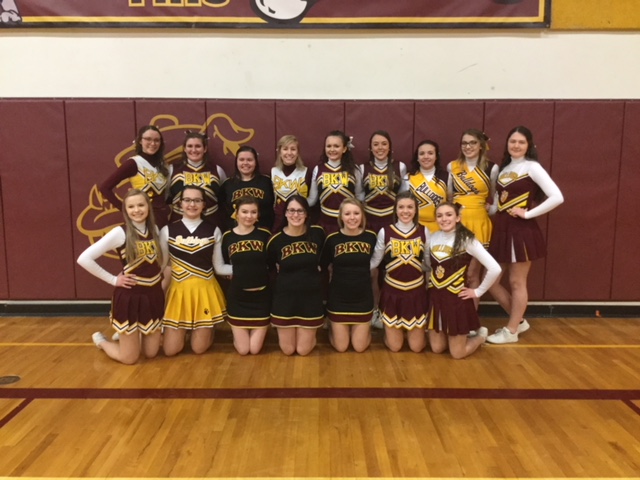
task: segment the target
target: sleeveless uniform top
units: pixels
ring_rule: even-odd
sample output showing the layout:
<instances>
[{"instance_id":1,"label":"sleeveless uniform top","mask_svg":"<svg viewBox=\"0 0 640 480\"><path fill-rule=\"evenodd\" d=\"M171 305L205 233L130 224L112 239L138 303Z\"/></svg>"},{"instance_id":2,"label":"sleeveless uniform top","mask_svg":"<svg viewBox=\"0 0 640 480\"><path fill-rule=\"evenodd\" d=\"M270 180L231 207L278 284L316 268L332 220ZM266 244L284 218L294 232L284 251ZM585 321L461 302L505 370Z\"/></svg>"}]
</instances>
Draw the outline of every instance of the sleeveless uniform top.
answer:
<instances>
[{"instance_id":1,"label":"sleeveless uniform top","mask_svg":"<svg viewBox=\"0 0 640 480\"><path fill-rule=\"evenodd\" d=\"M320 206L321 215L335 219L338 217L339 206L345 198L355 198L355 188L356 180L354 176L343 170L341 165L335 168L327 163L323 163L318 166L316 181Z\"/></svg>"},{"instance_id":2,"label":"sleeveless uniform top","mask_svg":"<svg viewBox=\"0 0 640 480\"><path fill-rule=\"evenodd\" d=\"M148 287L158 284L161 280L161 269L157 252L157 245L149 231L146 236L140 235L141 240L136 241L136 257L131 263L127 263L126 258L126 245L122 245L117 251L123 266L123 273L136 275L137 285L132 288L139 286Z\"/></svg>"},{"instance_id":3,"label":"sleeveless uniform top","mask_svg":"<svg viewBox=\"0 0 640 480\"><path fill-rule=\"evenodd\" d=\"M271 180L273 185L275 201L274 209L275 219L274 226L276 229L280 227L284 219L284 209L286 201L292 196L297 194L307 198L309 191L309 187L307 184L307 167L296 167L288 176L281 168L273 167L271 170Z\"/></svg>"},{"instance_id":4,"label":"sleeveless uniform top","mask_svg":"<svg viewBox=\"0 0 640 480\"><path fill-rule=\"evenodd\" d=\"M408 233L403 233L394 225L384 226L385 244L385 251L383 260L385 267L384 282L395 289L407 291L425 285L425 278L422 265L426 247L426 238L424 229L415 225Z\"/></svg>"},{"instance_id":5,"label":"sleeveless uniform top","mask_svg":"<svg viewBox=\"0 0 640 480\"><path fill-rule=\"evenodd\" d=\"M439 228L436 222L435 215L436 207L441 203L446 200L447 194L447 187L448 173L445 171L436 171L431 180L427 180L419 170L416 174L410 175L408 185L410 190L418 200L419 214L419 223L428 228L431 233L436 232Z\"/></svg>"},{"instance_id":6,"label":"sleeveless uniform top","mask_svg":"<svg viewBox=\"0 0 640 480\"><path fill-rule=\"evenodd\" d=\"M392 219L396 195L400 188L402 180L397 162L393 162L394 174L394 181L393 185L388 185L388 173L389 163L382 169L378 168L375 164L371 162L363 165L363 185L365 196L365 211L370 220L376 225L380 223L372 219Z\"/></svg>"},{"instance_id":7,"label":"sleeveless uniform top","mask_svg":"<svg viewBox=\"0 0 640 480\"><path fill-rule=\"evenodd\" d=\"M170 197L172 200L172 211L171 216L172 220L176 221L182 218L182 210L180 200L183 189L188 186L194 186L202 188L205 193L205 199L207 207L202 214L203 217L209 219L214 218L219 209L218 200L219 191L222 182L217 167L204 161L199 167L193 167L189 162L185 162L184 164L176 167L171 178L170 189Z\"/></svg>"},{"instance_id":8,"label":"sleeveless uniform top","mask_svg":"<svg viewBox=\"0 0 640 480\"><path fill-rule=\"evenodd\" d=\"M215 242L215 232L216 226L204 221L191 233L181 220L168 225L168 243L171 260L172 272L172 280L179 282L191 277L197 277L207 280L213 279L213 266L212 261Z\"/></svg>"}]
</instances>

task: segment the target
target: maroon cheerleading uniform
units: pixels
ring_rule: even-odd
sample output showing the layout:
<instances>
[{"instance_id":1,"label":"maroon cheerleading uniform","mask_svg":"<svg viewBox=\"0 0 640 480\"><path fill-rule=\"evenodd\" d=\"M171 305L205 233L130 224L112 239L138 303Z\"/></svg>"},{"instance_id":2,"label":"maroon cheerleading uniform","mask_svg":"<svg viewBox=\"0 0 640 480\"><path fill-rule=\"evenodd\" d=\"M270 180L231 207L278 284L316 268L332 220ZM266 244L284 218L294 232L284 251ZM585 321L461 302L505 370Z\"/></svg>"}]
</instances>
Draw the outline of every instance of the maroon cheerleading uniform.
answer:
<instances>
[{"instance_id":1,"label":"maroon cheerleading uniform","mask_svg":"<svg viewBox=\"0 0 640 480\"><path fill-rule=\"evenodd\" d=\"M171 221L179 221L182 217L181 198L184 188L190 186L198 187L204 190L206 207L202 214L203 218L217 225L218 221L219 202L218 197L221 184L220 171L218 167L209 162L204 162L196 168L187 161L175 168L171 178L169 194L172 204Z\"/></svg>"},{"instance_id":2,"label":"maroon cheerleading uniform","mask_svg":"<svg viewBox=\"0 0 640 480\"><path fill-rule=\"evenodd\" d=\"M363 183L365 208L365 212L367 216L367 228L376 232L393 222L393 212L396 196L401 186L402 180L398 162L393 162L391 165L394 170L394 180L393 185L388 185L388 174L389 162L381 169L372 162L362 165L363 173Z\"/></svg>"},{"instance_id":3,"label":"maroon cheerleading uniform","mask_svg":"<svg viewBox=\"0 0 640 480\"><path fill-rule=\"evenodd\" d=\"M316 183L318 192L318 199L320 206L320 213L318 224L323 227L327 234L338 231L339 227L337 221L339 208L343 200L347 198L355 198L356 184L356 179L354 174L350 174L342 169L342 165L334 168L329 164L325 162L318 165L317 168Z\"/></svg>"}]
</instances>

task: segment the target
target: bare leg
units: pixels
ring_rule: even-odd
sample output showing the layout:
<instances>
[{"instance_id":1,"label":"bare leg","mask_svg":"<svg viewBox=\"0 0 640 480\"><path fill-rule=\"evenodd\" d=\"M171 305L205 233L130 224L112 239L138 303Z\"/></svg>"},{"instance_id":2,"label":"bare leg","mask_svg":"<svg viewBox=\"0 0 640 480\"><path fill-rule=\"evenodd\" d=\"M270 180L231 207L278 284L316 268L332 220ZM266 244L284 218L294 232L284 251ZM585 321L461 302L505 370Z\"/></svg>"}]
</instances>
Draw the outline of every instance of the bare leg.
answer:
<instances>
[{"instance_id":1,"label":"bare leg","mask_svg":"<svg viewBox=\"0 0 640 480\"><path fill-rule=\"evenodd\" d=\"M472 354L485 342L486 338L483 336L479 335L470 338L465 335L448 336L449 348L451 355L454 359L462 359Z\"/></svg>"},{"instance_id":2,"label":"bare leg","mask_svg":"<svg viewBox=\"0 0 640 480\"><path fill-rule=\"evenodd\" d=\"M146 358L152 358L156 357L159 351L162 340L162 332L161 328L159 328L151 334L145 335L141 335L141 341L142 351Z\"/></svg>"},{"instance_id":3,"label":"bare leg","mask_svg":"<svg viewBox=\"0 0 640 480\"><path fill-rule=\"evenodd\" d=\"M119 342L114 342L106 341L99 344L99 347L111 358L124 364L131 365L136 363L140 357L141 343L140 333L136 332L130 334L121 334Z\"/></svg>"},{"instance_id":4,"label":"bare leg","mask_svg":"<svg viewBox=\"0 0 640 480\"><path fill-rule=\"evenodd\" d=\"M446 335L442 332L437 332L434 330L428 330L428 333L430 345L433 352L438 354L442 353L446 350L447 346L447 340Z\"/></svg>"},{"instance_id":5,"label":"bare leg","mask_svg":"<svg viewBox=\"0 0 640 480\"><path fill-rule=\"evenodd\" d=\"M412 351L416 353L420 353L425 349L426 345L426 338L425 327L419 327L411 330L407 332L407 338L409 346Z\"/></svg>"},{"instance_id":6,"label":"bare leg","mask_svg":"<svg viewBox=\"0 0 640 480\"><path fill-rule=\"evenodd\" d=\"M510 314L511 308L511 294L502 286L501 281L502 276L505 272L509 271L511 264L500 264L502 271L498 278L490 288L489 291L494 298L507 314Z\"/></svg>"},{"instance_id":7,"label":"bare leg","mask_svg":"<svg viewBox=\"0 0 640 480\"><path fill-rule=\"evenodd\" d=\"M191 334L191 339L190 341L192 350L196 354L201 354L206 352L211 346L213 342L214 334L214 330L211 326L211 328L201 328L193 330Z\"/></svg>"},{"instance_id":8,"label":"bare leg","mask_svg":"<svg viewBox=\"0 0 640 480\"><path fill-rule=\"evenodd\" d=\"M250 340L250 353L253 355L260 353L264 343L267 334L268 328L266 327L262 327L249 330Z\"/></svg>"},{"instance_id":9,"label":"bare leg","mask_svg":"<svg viewBox=\"0 0 640 480\"><path fill-rule=\"evenodd\" d=\"M250 345L251 341L250 334L250 330L242 328L231 326L234 342L234 346L237 352L241 355L245 355L249 354L250 350Z\"/></svg>"},{"instance_id":10,"label":"bare leg","mask_svg":"<svg viewBox=\"0 0 640 480\"><path fill-rule=\"evenodd\" d=\"M182 351L184 347L186 333L186 329L180 329L170 328L164 327L164 333L163 350L166 356L174 356Z\"/></svg>"},{"instance_id":11,"label":"bare leg","mask_svg":"<svg viewBox=\"0 0 640 480\"><path fill-rule=\"evenodd\" d=\"M308 355L312 351L316 344L316 337L317 329L297 328L296 336L297 334L296 343L296 350L299 355L304 356Z\"/></svg>"},{"instance_id":12,"label":"bare leg","mask_svg":"<svg viewBox=\"0 0 640 480\"><path fill-rule=\"evenodd\" d=\"M350 339L350 326L348 325L332 322L330 322L330 333L329 337L331 345L339 352L344 352L348 350Z\"/></svg>"},{"instance_id":13,"label":"bare leg","mask_svg":"<svg viewBox=\"0 0 640 480\"><path fill-rule=\"evenodd\" d=\"M385 323L384 328L385 333L384 340L385 345L393 352L397 352L401 350L403 346L404 340L404 330L392 327L388 327Z\"/></svg>"},{"instance_id":14,"label":"bare leg","mask_svg":"<svg viewBox=\"0 0 640 480\"><path fill-rule=\"evenodd\" d=\"M360 353L366 350L369 346L371 342L371 327L370 323L354 325L351 328L351 342L356 352Z\"/></svg>"},{"instance_id":15,"label":"bare leg","mask_svg":"<svg viewBox=\"0 0 640 480\"><path fill-rule=\"evenodd\" d=\"M279 344L282 352L286 355L293 355L296 351L296 332L297 328L281 328L281 327L277 329Z\"/></svg>"},{"instance_id":16,"label":"bare leg","mask_svg":"<svg viewBox=\"0 0 640 480\"><path fill-rule=\"evenodd\" d=\"M511 291L511 309L509 312L509 321L507 327L512 333L516 333L519 324L522 320L527 307L528 299L528 295L527 280L531 265L531 262L518 262L510 265L509 280Z\"/></svg>"}]
</instances>

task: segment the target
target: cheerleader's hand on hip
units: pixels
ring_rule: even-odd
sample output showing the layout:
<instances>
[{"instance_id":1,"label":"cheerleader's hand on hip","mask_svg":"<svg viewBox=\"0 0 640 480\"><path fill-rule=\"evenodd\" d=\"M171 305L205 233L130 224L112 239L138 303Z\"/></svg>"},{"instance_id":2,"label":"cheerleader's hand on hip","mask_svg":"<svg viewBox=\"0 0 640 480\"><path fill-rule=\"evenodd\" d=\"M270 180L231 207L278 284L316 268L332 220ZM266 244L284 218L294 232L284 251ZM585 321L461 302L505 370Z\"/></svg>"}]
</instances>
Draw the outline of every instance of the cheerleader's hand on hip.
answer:
<instances>
[{"instance_id":1,"label":"cheerleader's hand on hip","mask_svg":"<svg viewBox=\"0 0 640 480\"><path fill-rule=\"evenodd\" d=\"M477 296L474 289L466 287L463 287L462 291L458 294L459 298L464 299L472 299L477 298Z\"/></svg>"},{"instance_id":2,"label":"cheerleader's hand on hip","mask_svg":"<svg viewBox=\"0 0 640 480\"><path fill-rule=\"evenodd\" d=\"M122 272L117 275L116 286L118 287L130 289L137 284L136 275L126 274Z\"/></svg>"},{"instance_id":3,"label":"cheerleader's hand on hip","mask_svg":"<svg viewBox=\"0 0 640 480\"><path fill-rule=\"evenodd\" d=\"M508 211L509 215L513 217L525 218L525 215L527 211L528 210L520 207L514 207L509 210Z\"/></svg>"}]
</instances>

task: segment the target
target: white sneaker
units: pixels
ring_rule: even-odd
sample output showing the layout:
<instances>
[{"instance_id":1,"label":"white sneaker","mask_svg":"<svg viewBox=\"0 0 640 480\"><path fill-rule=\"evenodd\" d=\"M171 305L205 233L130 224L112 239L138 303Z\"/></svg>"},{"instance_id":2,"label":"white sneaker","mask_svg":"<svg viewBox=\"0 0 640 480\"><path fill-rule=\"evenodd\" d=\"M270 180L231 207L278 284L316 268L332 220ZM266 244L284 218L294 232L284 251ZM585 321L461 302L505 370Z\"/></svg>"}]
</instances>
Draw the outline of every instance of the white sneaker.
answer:
<instances>
[{"instance_id":1,"label":"white sneaker","mask_svg":"<svg viewBox=\"0 0 640 480\"><path fill-rule=\"evenodd\" d=\"M468 334L467 333L467 337L471 338L476 336L478 335L478 331L474 330L470 330Z\"/></svg>"},{"instance_id":2,"label":"white sneaker","mask_svg":"<svg viewBox=\"0 0 640 480\"><path fill-rule=\"evenodd\" d=\"M107 341L105 335L100 332L94 332L92 335L92 340L94 344L95 344L97 348L102 349L101 345L102 343Z\"/></svg>"},{"instance_id":3,"label":"white sneaker","mask_svg":"<svg viewBox=\"0 0 640 480\"><path fill-rule=\"evenodd\" d=\"M120 338L120 333L116 332L111 336L111 340L115 342L118 342Z\"/></svg>"},{"instance_id":4,"label":"white sneaker","mask_svg":"<svg viewBox=\"0 0 640 480\"><path fill-rule=\"evenodd\" d=\"M481 327L477 330L476 335L482 337L486 339L488 336L488 331L487 327L483 327L485 326Z\"/></svg>"},{"instance_id":5,"label":"white sneaker","mask_svg":"<svg viewBox=\"0 0 640 480\"><path fill-rule=\"evenodd\" d=\"M382 317L379 310L375 310L372 317L371 324L372 328L379 329L384 329L384 325L382 321Z\"/></svg>"},{"instance_id":6,"label":"white sneaker","mask_svg":"<svg viewBox=\"0 0 640 480\"><path fill-rule=\"evenodd\" d=\"M494 344L501 344L514 343L518 342L518 333L511 333L507 327L502 327L504 328L500 329L495 333L487 337L487 342Z\"/></svg>"},{"instance_id":7,"label":"white sneaker","mask_svg":"<svg viewBox=\"0 0 640 480\"><path fill-rule=\"evenodd\" d=\"M517 334L521 334L525 332L530 329L530 325L526 319L523 319L519 324L517 328Z\"/></svg>"}]
</instances>

